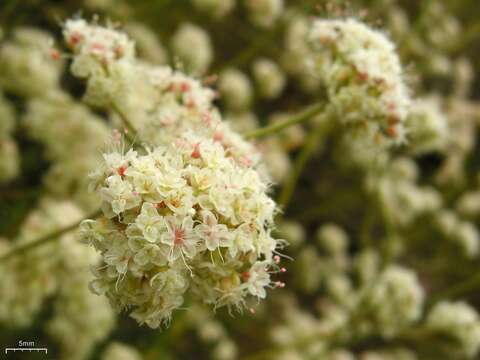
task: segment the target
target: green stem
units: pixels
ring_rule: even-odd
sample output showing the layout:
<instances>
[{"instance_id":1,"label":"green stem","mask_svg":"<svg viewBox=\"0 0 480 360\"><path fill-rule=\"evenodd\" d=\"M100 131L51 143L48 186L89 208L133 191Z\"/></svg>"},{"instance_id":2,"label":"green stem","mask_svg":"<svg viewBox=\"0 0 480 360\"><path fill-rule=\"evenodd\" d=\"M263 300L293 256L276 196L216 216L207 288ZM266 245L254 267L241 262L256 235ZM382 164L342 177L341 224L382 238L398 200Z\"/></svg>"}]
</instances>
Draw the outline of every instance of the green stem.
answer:
<instances>
[{"instance_id":1,"label":"green stem","mask_svg":"<svg viewBox=\"0 0 480 360\"><path fill-rule=\"evenodd\" d=\"M319 102L309 107L305 110L298 114L293 116L287 120L277 122L271 125L248 132L244 135L246 139L251 139L258 138L276 133L286 128L303 122L322 112L325 107L325 102Z\"/></svg>"},{"instance_id":2,"label":"green stem","mask_svg":"<svg viewBox=\"0 0 480 360\"><path fill-rule=\"evenodd\" d=\"M267 33L262 36L257 36L253 42L234 57L223 64L213 69L213 72L221 71L226 68L233 67L240 67L247 63L253 58L255 57L259 50L266 48L268 43L271 43L275 35L278 35L278 30L274 30Z\"/></svg>"},{"instance_id":3,"label":"green stem","mask_svg":"<svg viewBox=\"0 0 480 360\"><path fill-rule=\"evenodd\" d=\"M281 208L285 210L293 194L299 178L309 159L316 147L323 133L325 127L324 122L325 119L321 119L314 126L314 128L308 136L302 148L300 153L295 160L293 168L289 176L286 180L279 195L278 203ZM322 103L317 105L303 113L302 121L311 117L323 109ZM298 120L299 116L293 120ZM305 114L308 112L308 116Z\"/></svg>"},{"instance_id":4,"label":"green stem","mask_svg":"<svg viewBox=\"0 0 480 360\"><path fill-rule=\"evenodd\" d=\"M21 245L15 247L0 257L0 262L2 262L29 251L37 247L58 239L62 235L76 229L80 224L84 220L89 219L93 219L97 218L102 214L101 210L97 210L85 218L63 228L56 230L37 239Z\"/></svg>"},{"instance_id":5,"label":"green stem","mask_svg":"<svg viewBox=\"0 0 480 360\"><path fill-rule=\"evenodd\" d=\"M125 133L125 137L128 139L131 144L135 144L135 142L138 136L138 134L135 128L128 118L123 112L118 105L113 102L112 103L112 108L117 114L128 132Z\"/></svg>"},{"instance_id":6,"label":"green stem","mask_svg":"<svg viewBox=\"0 0 480 360\"><path fill-rule=\"evenodd\" d=\"M470 278L462 282L457 285L453 286L442 291L435 295L431 296L427 304L427 308L430 307L436 303L441 300L452 299L457 298L463 295L468 294L480 287L480 273L477 273Z\"/></svg>"},{"instance_id":7,"label":"green stem","mask_svg":"<svg viewBox=\"0 0 480 360\"><path fill-rule=\"evenodd\" d=\"M259 35L257 29L254 29L252 34L244 39L249 41L249 46L245 48L231 59L226 61L212 70L215 73L229 67L242 67L257 56L259 52L275 45L274 39L279 36L284 29L284 24L289 22L294 17L296 12L293 11L284 17L275 28L263 34ZM311 12L317 4L317 0L306 0L304 1L298 1L298 9L306 13ZM253 41L249 38L253 36ZM279 52L282 49L278 48Z\"/></svg>"}]
</instances>

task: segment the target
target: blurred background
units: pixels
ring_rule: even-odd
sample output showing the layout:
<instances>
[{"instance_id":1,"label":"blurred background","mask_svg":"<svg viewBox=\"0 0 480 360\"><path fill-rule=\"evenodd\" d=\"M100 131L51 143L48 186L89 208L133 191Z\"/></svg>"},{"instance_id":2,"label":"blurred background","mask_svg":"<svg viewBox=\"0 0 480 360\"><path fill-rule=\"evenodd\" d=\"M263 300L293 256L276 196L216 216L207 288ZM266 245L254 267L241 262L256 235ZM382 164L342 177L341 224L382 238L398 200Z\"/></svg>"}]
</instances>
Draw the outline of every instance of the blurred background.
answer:
<instances>
[{"instance_id":1,"label":"blurred background","mask_svg":"<svg viewBox=\"0 0 480 360\"><path fill-rule=\"evenodd\" d=\"M306 38L313 17L328 19L354 17L387 34L397 48L414 102L409 121L425 121L423 132L409 140L411 145L392 149L385 160L387 171L373 172L366 159L357 159L341 134L333 133L318 139L300 172L298 163L310 131L309 123L293 126L277 134L255 141L273 181L272 196L278 199L293 172L300 175L277 226L277 236L290 242L284 253L295 260L286 261L285 289L271 289L266 300L254 306L254 313L230 315L227 310L212 311L188 300L184 311L176 312L169 328L153 330L139 325L126 314L96 314L102 305L87 299L87 283L67 270L77 253L61 259L62 268L37 259L56 256L57 248L52 244L8 265L0 262L0 346L15 347L21 339L49 349L48 357L41 354L7 354L8 359L284 359L362 359L479 359L480 325L477 314L480 304L479 255L480 193L478 127L480 119L480 7L477 0L366 0L362 1L258 0L62 0L0 0L0 238L0 250L47 234L94 210L98 201L87 189L90 158L98 156L102 143L87 141L93 134L108 133L109 117L100 110L83 104L84 84L68 72L68 56L60 34L63 22L73 16L114 22L135 40L138 57L145 62L171 66L192 75L218 91L217 105L234 129L244 133L289 117L324 97L324 84L304 62L312 56ZM71 108L46 109L32 104L52 82L73 97ZM446 330L433 327L429 309L441 300L465 301L466 307L448 313ZM384 284L370 296L372 304L351 304L358 295L369 291L372 281ZM345 315L357 305L365 309L353 320ZM93 119L96 125L82 126L83 118ZM43 113L49 122L38 121L37 113ZM424 300L418 300L416 286L424 293ZM414 309L419 316L407 315Z\"/></svg>"}]
</instances>

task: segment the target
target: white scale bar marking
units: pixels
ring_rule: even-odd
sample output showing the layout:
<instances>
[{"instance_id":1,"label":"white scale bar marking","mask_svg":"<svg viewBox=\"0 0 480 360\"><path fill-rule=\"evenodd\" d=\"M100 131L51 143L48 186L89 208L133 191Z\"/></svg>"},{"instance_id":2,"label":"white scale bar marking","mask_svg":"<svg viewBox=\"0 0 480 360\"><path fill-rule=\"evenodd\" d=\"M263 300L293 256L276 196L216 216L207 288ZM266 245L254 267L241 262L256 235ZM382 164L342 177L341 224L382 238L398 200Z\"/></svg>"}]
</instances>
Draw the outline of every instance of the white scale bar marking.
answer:
<instances>
[{"instance_id":1,"label":"white scale bar marking","mask_svg":"<svg viewBox=\"0 0 480 360\"><path fill-rule=\"evenodd\" d=\"M25 351L29 351L29 352L33 351L42 352L44 351L46 355L48 353L48 349L46 348L5 348L5 353L6 355L9 351L13 351L13 352L17 351L21 351L21 352Z\"/></svg>"}]
</instances>

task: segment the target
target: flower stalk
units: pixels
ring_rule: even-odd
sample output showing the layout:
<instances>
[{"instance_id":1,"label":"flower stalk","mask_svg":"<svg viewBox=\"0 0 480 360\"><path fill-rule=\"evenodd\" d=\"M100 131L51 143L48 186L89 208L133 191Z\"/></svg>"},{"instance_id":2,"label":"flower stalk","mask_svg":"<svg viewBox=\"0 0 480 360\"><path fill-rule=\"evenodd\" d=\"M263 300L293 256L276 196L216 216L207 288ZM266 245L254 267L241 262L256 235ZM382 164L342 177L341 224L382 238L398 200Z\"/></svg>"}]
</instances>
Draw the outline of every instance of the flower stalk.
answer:
<instances>
[{"instance_id":1,"label":"flower stalk","mask_svg":"<svg viewBox=\"0 0 480 360\"><path fill-rule=\"evenodd\" d=\"M78 228L81 222L87 219L93 219L98 218L102 214L101 210L96 210L96 211L76 222L63 228L58 229L37 239L21 245L15 247L6 253L0 256L0 263L8 260L23 254L38 247L59 239L59 237L65 234Z\"/></svg>"},{"instance_id":2,"label":"flower stalk","mask_svg":"<svg viewBox=\"0 0 480 360\"><path fill-rule=\"evenodd\" d=\"M302 148L300 153L295 160L292 172L285 182L278 199L278 204L284 211L289 203L297 184L299 178L309 159L315 150L325 131L325 122L326 118L323 118L314 124L314 127L307 138ZM308 118L317 114L315 110L319 111L324 110L320 103L310 109L311 111Z\"/></svg>"},{"instance_id":3,"label":"flower stalk","mask_svg":"<svg viewBox=\"0 0 480 360\"><path fill-rule=\"evenodd\" d=\"M446 289L442 291L435 295L431 296L427 304L428 309L434 305L434 304L442 300L450 300L461 297L461 296L465 295L474 291L480 287L480 273L477 273L470 278L456 285Z\"/></svg>"},{"instance_id":4,"label":"flower stalk","mask_svg":"<svg viewBox=\"0 0 480 360\"><path fill-rule=\"evenodd\" d=\"M295 115L290 118L283 121L277 122L271 125L258 129L248 132L244 135L246 139L250 139L259 138L276 133L284 129L294 125L299 124L308 120L317 115L323 111L325 107L325 102L321 101L309 107L305 110L296 115Z\"/></svg>"}]
</instances>

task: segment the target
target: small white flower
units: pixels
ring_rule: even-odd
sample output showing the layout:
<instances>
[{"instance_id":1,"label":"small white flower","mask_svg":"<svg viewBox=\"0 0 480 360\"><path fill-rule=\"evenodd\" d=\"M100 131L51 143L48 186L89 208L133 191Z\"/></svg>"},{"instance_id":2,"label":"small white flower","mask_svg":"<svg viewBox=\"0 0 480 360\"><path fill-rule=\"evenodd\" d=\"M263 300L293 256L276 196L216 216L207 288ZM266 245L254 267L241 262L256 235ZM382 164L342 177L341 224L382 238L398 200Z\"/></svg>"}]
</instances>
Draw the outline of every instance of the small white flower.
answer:
<instances>
[{"instance_id":1,"label":"small white flower","mask_svg":"<svg viewBox=\"0 0 480 360\"><path fill-rule=\"evenodd\" d=\"M267 270L268 264L267 262L256 262L250 269L247 274L248 279L247 284L248 290L251 295L256 296L262 299L266 297L266 292L265 288L270 284L270 276Z\"/></svg>"},{"instance_id":2,"label":"small white flower","mask_svg":"<svg viewBox=\"0 0 480 360\"><path fill-rule=\"evenodd\" d=\"M193 219L190 217L184 217L184 218L172 216L169 216L164 219L164 224L167 230L161 236L161 242L171 247L168 257L170 261L174 261L181 257L193 258L197 251L197 239L193 231Z\"/></svg>"},{"instance_id":3,"label":"small white flower","mask_svg":"<svg viewBox=\"0 0 480 360\"><path fill-rule=\"evenodd\" d=\"M148 241L153 243L160 241L160 235L164 228L163 218L159 215L155 207L150 203L145 202L142 207L141 212L136 219L135 222L137 226L142 232L144 238Z\"/></svg>"},{"instance_id":4,"label":"small white flower","mask_svg":"<svg viewBox=\"0 0 480 360\"><path fill-rule=\"evenodd\" d=\"M198 237L201 241L205 241L206 248L210 251L214 251L220 247L229 247L231 244L231 236L226 225L222 224L218 224L217 219L213 213L207 210L202 210L202 223L196 226L195 229Z\"/></svg>"}]
</instances>

